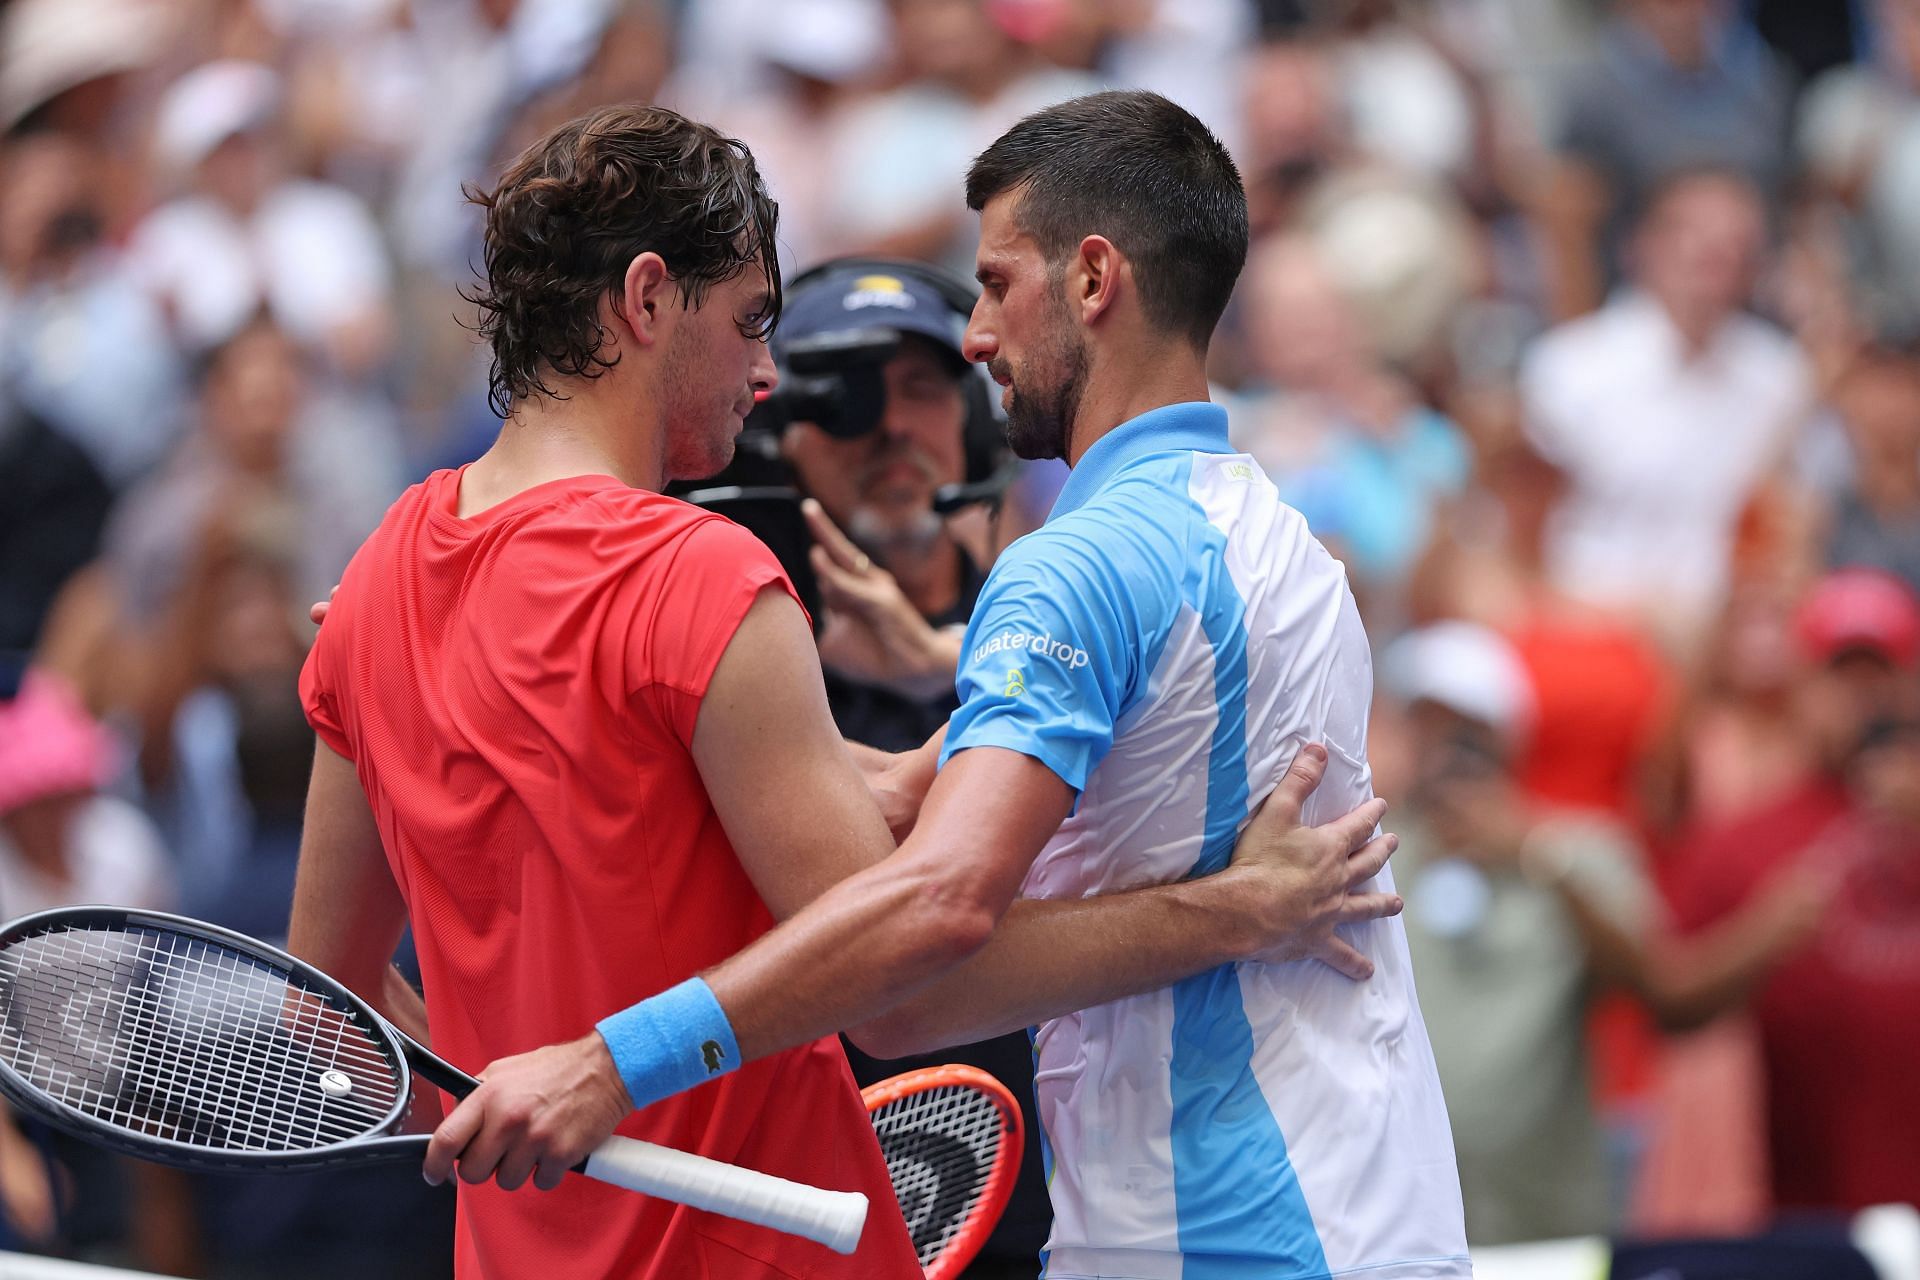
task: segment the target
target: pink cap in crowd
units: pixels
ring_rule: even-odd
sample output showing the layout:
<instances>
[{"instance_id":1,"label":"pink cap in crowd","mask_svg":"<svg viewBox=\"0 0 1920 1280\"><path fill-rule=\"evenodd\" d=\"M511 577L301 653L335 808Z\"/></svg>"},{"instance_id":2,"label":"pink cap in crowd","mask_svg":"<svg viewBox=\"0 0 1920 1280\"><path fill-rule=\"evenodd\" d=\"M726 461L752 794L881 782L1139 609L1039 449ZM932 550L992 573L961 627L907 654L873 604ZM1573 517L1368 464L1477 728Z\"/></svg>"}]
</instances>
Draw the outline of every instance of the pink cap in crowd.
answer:
<instances>
[{"instance_id":1,"label":"pink cap in crowd","mask_svg":"<svg viewBox=\"0 0 1920 1280\"><path fill-rule=\"evenodd\" d=\"M27 675L16 698L0 705L0 815L48 796L93 790L105 782L112 762L112 742L107 732L93 720L68 687L56 677L38 672Z\"/></svg>"}]
</instances>

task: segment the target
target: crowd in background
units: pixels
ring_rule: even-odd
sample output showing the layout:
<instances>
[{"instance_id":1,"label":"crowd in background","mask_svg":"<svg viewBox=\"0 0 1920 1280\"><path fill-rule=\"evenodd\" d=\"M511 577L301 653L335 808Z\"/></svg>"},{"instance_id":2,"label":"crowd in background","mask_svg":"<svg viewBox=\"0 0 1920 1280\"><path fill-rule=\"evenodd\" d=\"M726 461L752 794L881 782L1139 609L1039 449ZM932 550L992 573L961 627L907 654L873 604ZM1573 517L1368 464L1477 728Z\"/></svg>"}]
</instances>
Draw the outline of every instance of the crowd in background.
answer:
<instances>
[{"instance_id":1,"label":"crowd in background","mask_svg":"<svg viewBox=\"0 0 1920 1280\"><path fill-rule=\"evenodd\" d=\"M56 0L10 0L0 14L0 646L0 918L82 900L171 907L270 939L284 932L311 742L294 683L313 630L305 616L404 485L482 451L496 427L468 304L480 215L461 195L553 124L608 101L657 100L745 139L780 203L784 267L860 251L971 268L973 225L960 185L969 158L1026 110L1104 85L1155 88L1196 112L1232 147L1250 192L1255 240L1212 370L1239 440L1346 566L1376 649L1375 774L1405 841L1397 863L1424 1012L1441 1062L1475 1244L1586 1234L1740 1233L1788 1215L1920 1198L1920 577L1920 0ZM0 1201L11 1241L220 1276L320 1274L433 1274L433 1250L400 1251L451 1205L413 1179L309 1178L298 1196L138 1171L63 1148L56 1171L12 1123L0 1124ZM1057 474L1039 468L1012 498L1040 511Z\"/></svg>"}]
</instances>

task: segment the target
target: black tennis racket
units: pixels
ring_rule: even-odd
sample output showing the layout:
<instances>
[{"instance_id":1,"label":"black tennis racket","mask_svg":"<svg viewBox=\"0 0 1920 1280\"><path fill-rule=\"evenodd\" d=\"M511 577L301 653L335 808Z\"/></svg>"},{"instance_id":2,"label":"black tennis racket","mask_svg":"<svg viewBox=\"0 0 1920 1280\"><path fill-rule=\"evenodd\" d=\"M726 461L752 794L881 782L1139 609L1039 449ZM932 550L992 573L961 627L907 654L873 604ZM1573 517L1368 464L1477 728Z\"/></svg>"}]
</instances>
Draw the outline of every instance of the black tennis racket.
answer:
<instances>
[{"instance_id":1,"label":"black tennis racket","mask_svg":"<svg viewBox=\"0 0 1920 1280\"><path fill-rule=\"evenodd\" d=\"M102 907L80 907L39 913L0 927L0 1092L23 1110L84 1141L146 1160L197 1170L240 1172L309 1169L423 1157L429 1136L398 1134L410 1104L412 1073L460 1098L479 1083L400 1032L334 979L277 949L218 927L167 914ZM600 1181L812 1239L845 1254L856 1247L868 1207L863 1194L827 1191L631 1139L612 1136L578 1170Z\"/></svg>"}]
</instances>

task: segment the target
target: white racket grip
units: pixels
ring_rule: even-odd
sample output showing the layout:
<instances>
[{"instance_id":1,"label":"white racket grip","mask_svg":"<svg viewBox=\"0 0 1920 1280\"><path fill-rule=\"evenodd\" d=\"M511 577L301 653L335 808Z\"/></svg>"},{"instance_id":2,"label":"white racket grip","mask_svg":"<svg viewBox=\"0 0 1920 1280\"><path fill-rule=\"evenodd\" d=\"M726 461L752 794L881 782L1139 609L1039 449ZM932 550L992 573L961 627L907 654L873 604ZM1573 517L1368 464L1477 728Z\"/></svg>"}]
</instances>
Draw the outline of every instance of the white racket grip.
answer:
<instances>
[{"instance_id":1,"label":"white racket grip","mask_svg":"<svg viewBox=\"0 0 1920 1280\"><path fill-rule=\"evenodd\" d=\"M587 1176L637 1192L786 1232L821 1243L841 1254L851 1254L857 1246L869 1208L865 1194L825 1190L650 1143L616 1136L608 1139L589 1156L583 1171Z\"/></svg>"}]
</instances>

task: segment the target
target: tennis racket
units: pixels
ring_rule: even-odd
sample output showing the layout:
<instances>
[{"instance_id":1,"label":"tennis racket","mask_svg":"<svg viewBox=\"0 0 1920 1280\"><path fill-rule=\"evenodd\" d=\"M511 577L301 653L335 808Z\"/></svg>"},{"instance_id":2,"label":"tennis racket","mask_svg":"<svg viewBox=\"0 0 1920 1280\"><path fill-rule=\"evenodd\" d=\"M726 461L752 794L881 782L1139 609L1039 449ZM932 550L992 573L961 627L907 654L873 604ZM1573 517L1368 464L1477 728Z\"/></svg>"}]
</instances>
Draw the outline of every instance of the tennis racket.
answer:
<instances>
[{"instance_id":1,"label":"tennis racket","mask_svg":"<svg viewBox=\"0 0 1920 1280\"><path fill-rule=\"evenodd\" d=\"M972 1066L948 1065L909 1072L871 1085L862 1094L887 1163L890 1180L928 1280L952 1280L977 1256L1008 1202L1019 1168L1024 1140L1022 1117L1013 1095L994 1077Z\"/></svg>"},{"instance_id":2,"label":"tennis racket","mask_svg":"<svg viewBox=\"0 0 1920 1280\"><path fill-rule=\"evenodd\" d=\"M479 1083L400 1032L334 979L276 948L217 927L167 914L97 906L41 912L0 927L0 1091L19 1108L84 1141L135 1157L189 1169L230 1172L311 1169L424 1157L428 1135L401 1135L414 1073L459 1098ZM596 1180L808 1238L844 1254L855 1250L868 1209L865 1195L823 1190L631 1139L612 1136L577 1169Z\"/></svg>"}]
</instances>

